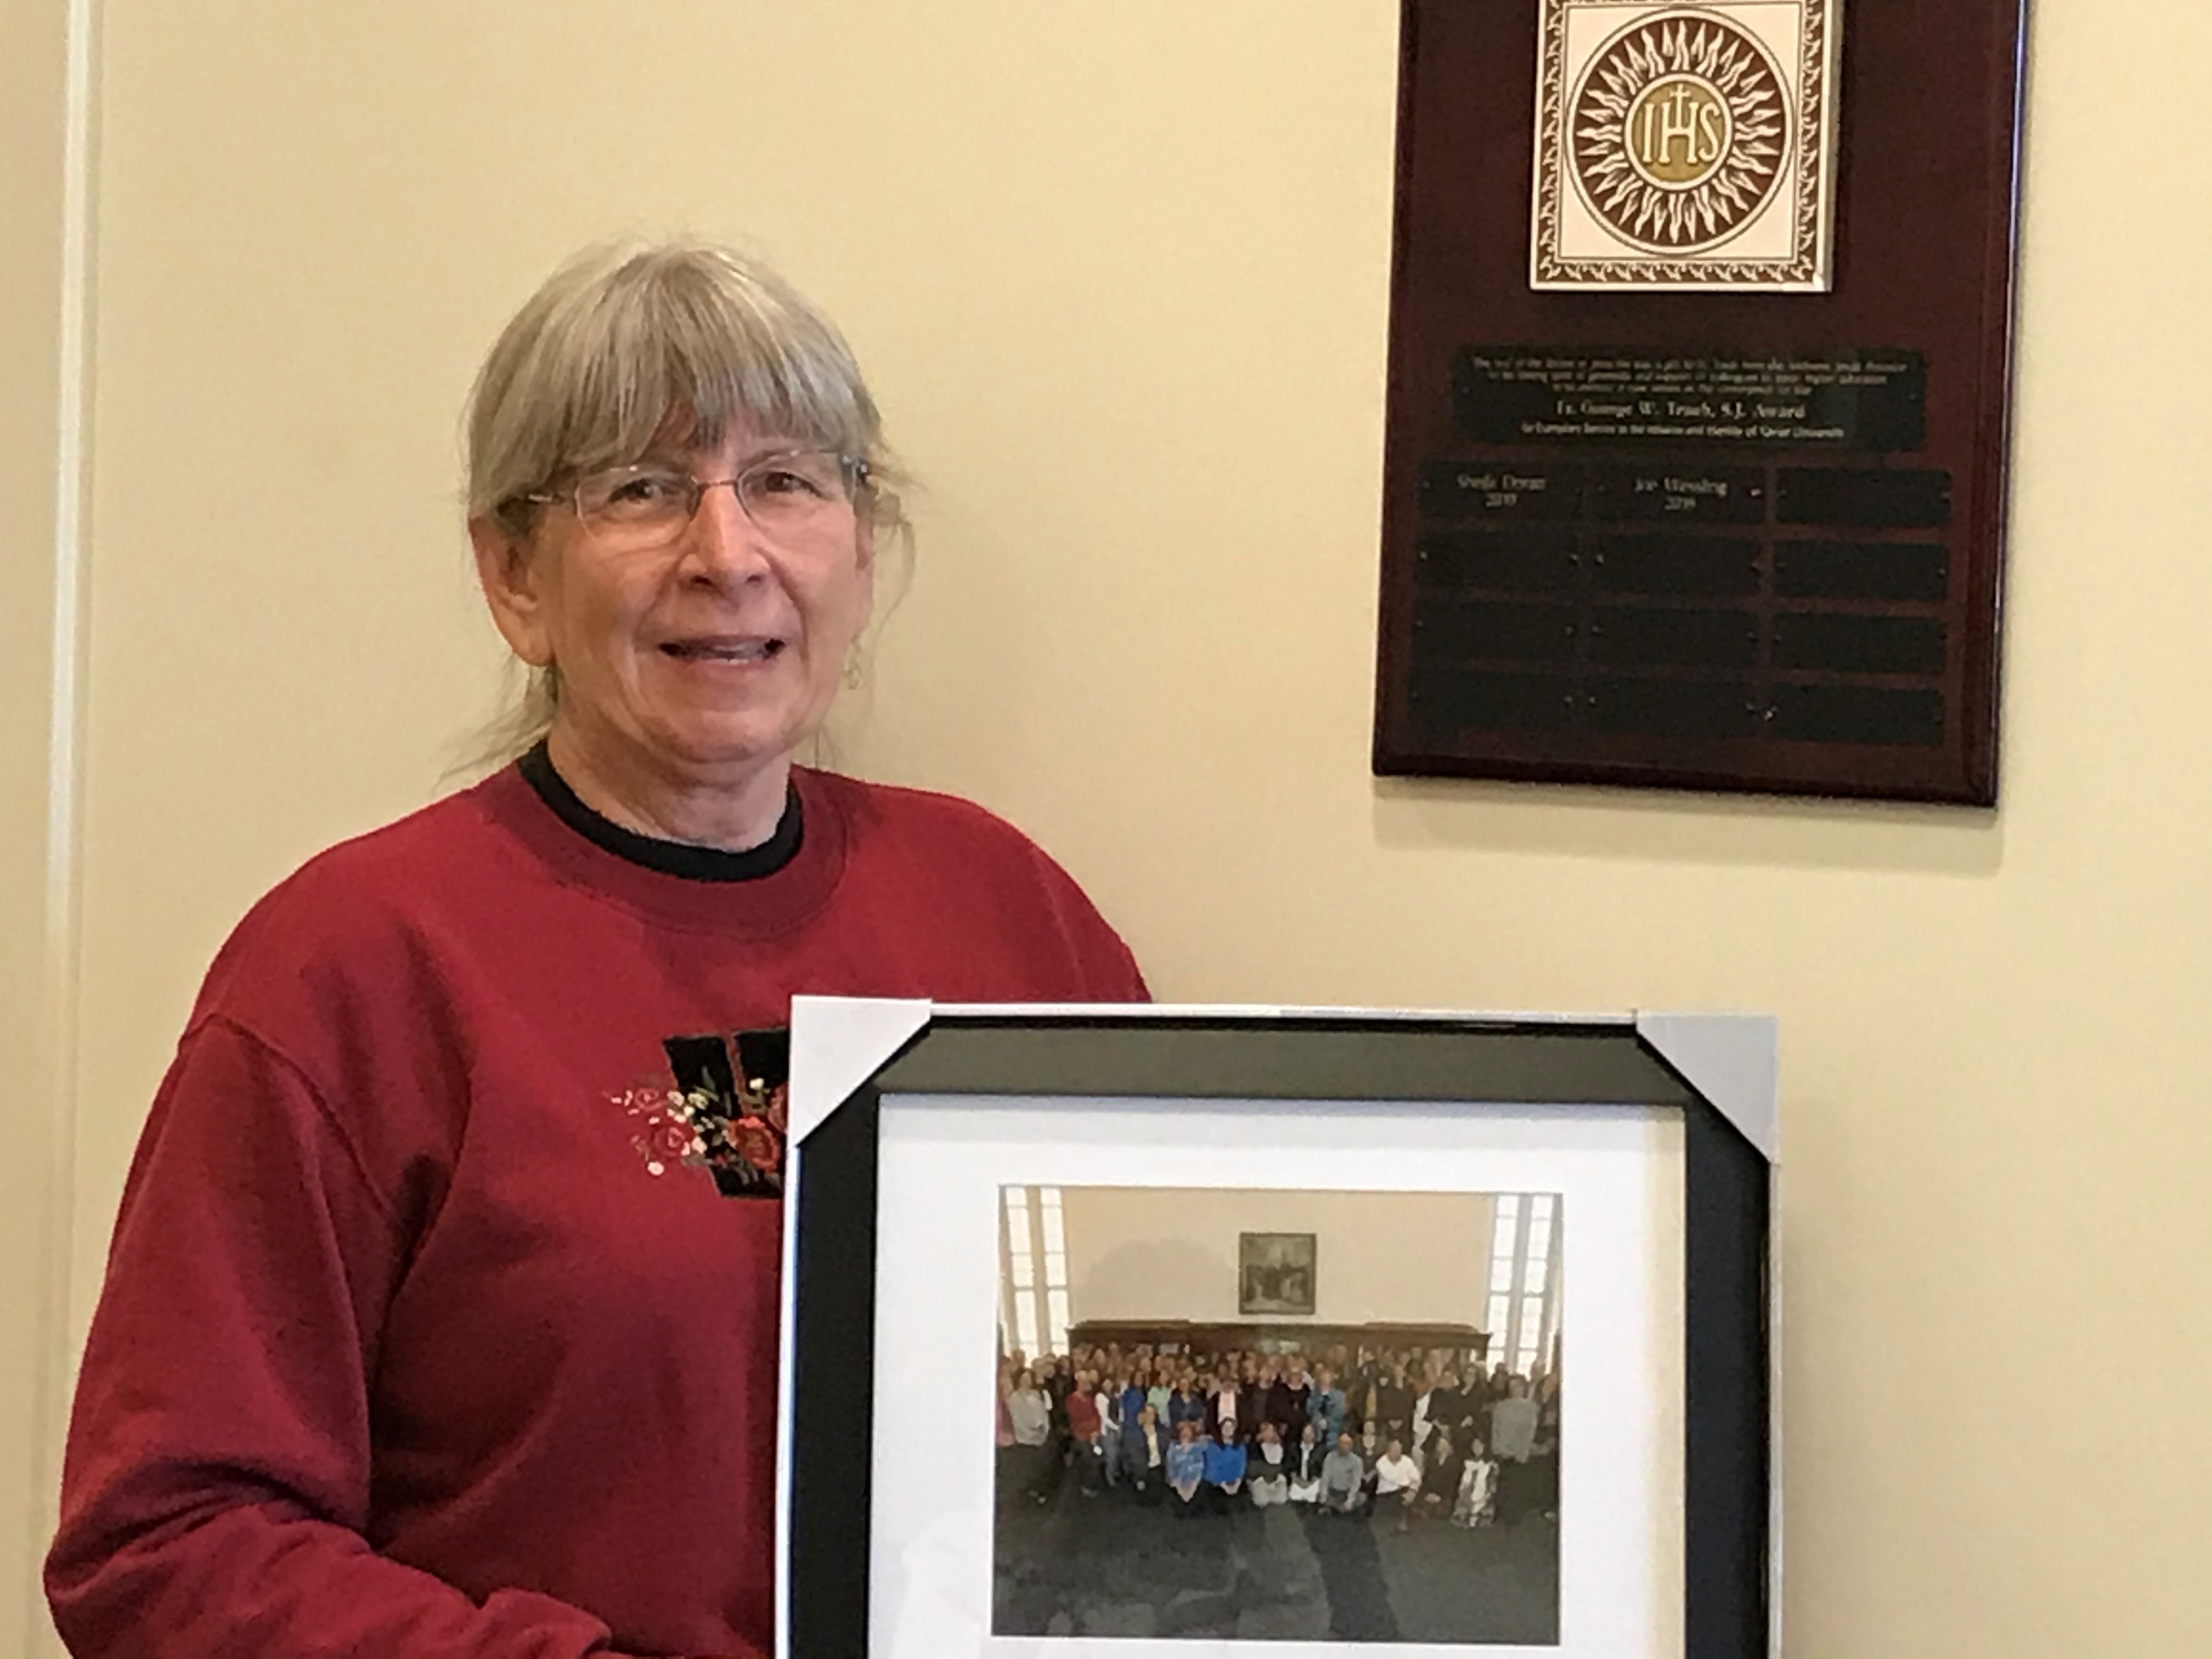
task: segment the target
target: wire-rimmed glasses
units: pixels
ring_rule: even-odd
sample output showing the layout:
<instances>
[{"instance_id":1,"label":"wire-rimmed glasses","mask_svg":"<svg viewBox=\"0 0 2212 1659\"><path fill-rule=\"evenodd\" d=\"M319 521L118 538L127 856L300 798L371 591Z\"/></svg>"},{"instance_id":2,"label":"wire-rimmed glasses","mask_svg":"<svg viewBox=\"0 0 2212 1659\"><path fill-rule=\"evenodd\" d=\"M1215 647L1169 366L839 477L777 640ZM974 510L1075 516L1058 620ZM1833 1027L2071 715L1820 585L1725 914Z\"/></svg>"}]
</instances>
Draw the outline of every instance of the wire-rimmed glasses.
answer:
<instances>
[{"instance_id":1,"label":"wire-rimmed glasses","mask_svg":"<svg viewBox=\"0 0 2212 1659\"><path fill-rule=\"evenodd\" d=\"M832 449L795 449L759 457L730 478L702 480L672 463L647 462L597 471L580 476L566 492L526 492L520 499L544 505L569 504L586 532L601 544L624 550L648 550L676 541L690 524L708 489L729 485L746 517L766 536L785 542L809 538L848 524L870 470L865 460Z\"/></svg>"}]
</instances>

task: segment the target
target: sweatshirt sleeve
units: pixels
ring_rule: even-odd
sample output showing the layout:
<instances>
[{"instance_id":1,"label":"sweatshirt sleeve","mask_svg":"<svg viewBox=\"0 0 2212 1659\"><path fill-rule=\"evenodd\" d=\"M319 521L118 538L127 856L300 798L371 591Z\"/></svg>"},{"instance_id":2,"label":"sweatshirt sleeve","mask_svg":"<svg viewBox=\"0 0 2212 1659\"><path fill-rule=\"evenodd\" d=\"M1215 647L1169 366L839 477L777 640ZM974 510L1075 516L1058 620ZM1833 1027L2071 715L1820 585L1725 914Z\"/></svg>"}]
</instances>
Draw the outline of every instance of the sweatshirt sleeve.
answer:
<instances>
[{"instance_id":1,"label":"sweatshirt sleeve","mask_svg":"<svg viewBox=\"0 0 2212 1659\"><path fill-rule=\"evenodd\" d=\"M380 1192L307 1079L273 1048L222 1018L204 1018L187 1035L155 1103L127 1183L82 1366L67 1445L59 1529L46 1564L46 1589L57 1626L76 1659L618 1659L605 1625L581 1609L524 1590L499 1590L478 1601L431 1575L378 1554L364 1534L370 1508L369 1388L384 1313L405 1262L412 1228L393 1194Z\"/></svg>"},{"instance_id":2,"label":"sweatshirt sleeve","mask_svg":"<svg viewBox=\"0 0 2212 1659\"><path fill-rule=\"evenodd\" d=\"M1147 1003L1152 997L1131 950L1070 875L1039 848L1025 842L1048 913L1074 966L1078 987L1071 993L1083 1000L1099 1003Z\"/></svg>"}]
</instances>

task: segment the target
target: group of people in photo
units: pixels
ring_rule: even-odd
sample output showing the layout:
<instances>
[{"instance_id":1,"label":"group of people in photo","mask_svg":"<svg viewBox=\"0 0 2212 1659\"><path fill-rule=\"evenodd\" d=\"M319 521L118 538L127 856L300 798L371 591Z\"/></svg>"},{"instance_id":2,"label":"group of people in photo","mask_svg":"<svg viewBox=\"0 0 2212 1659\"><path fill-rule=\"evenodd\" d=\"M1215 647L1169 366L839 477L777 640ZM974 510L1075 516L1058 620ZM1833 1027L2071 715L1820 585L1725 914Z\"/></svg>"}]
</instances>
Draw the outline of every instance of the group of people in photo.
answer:
<instances>
[{"instance_id":1,"label":"group of people in photo","mask_svg":"<svg viewBox=\"0 0 2212 1659\"><path fill-rule=\"evenodd\" d=\"M1180 1352L1164 1346L1106 1344L1030 1361L1018 1350L1000 1357L998 1392L999 1488L1003 1504L1049 1505L1072 1487L1085 1501L1115 1493L1184 1517L1293 1504L1327 1516L1388 1517L1401 1530L1424 1517L1472 1528L1557 1511L1560 1391L1557 1359L1516 1372L1468 1349L1334 1346L1313 1363L1299 1352Z\"/></svg>"}]
</instances>

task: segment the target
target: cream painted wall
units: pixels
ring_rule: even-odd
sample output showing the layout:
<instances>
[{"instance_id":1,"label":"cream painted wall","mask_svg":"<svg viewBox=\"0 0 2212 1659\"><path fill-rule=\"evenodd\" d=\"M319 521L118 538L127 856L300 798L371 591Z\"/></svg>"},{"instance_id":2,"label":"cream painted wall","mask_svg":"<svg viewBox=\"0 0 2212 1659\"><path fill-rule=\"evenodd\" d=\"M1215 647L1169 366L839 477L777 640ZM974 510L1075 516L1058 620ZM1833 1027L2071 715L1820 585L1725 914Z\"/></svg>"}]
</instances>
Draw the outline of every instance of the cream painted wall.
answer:
<instances>
[{"instance_id":1,"label":"cream painted wall","mask_svg":"<svg viewBox=\"0 0 2212 1659\"><path fill-rule=\"evenodd\" d=\"M2194 0L2045 0L2037 9L2001 814L1373 781L1367 769L1397 9L1387 0L807 4L400 0L371 7L106 0L101 47L90 662L70 1307L82 1327L129 1146L204 963L249 900L315 847L422 800L495 678L453 521L455 410L499 319L561 253L613 229L689 226L760 246L848 325L921 476L921 566L842 750L860 770L969 792L1029 826L1091 886L1170 997L1486 1006L1771 1008L1785 1034L1789 1650L1800 1659L2195 1655L2212 1613L2212 1211L2200 1196L2212 1125L2195 1038L2212 966L2212 778L2198 722L2212 700L2212 575L2197 507L2212 355L2201 313L2209 255L2197 116L2212 13ZM20 903L47 855L13 817L0 833L0 902ZM36 281L2 299L10 335L34 340L52 311ZM2070 1435L2057 1401L2107 1401L2108 1431ZM7 608L40 605L39 576L9 571Z\"/></svg>"},{"instance_id":2,"label":"cream painted wall","mask_svg":"<svg viewBox=\"0 0 2212 1659\"><path fill-rule=\"evenodd\" d=\"M1212 1322L1239 1320L1239 1236L1243 1231L1316 1234L1315 1321L1321 1323L1452 1322L1485 1328L1494 1200L1487 1195L1426 1193L1245 1192L1063 1188L1071 1321L1164 1319Z\"/></svg>"},{"instance_id":3,"label":"cream painted wall","mask_svg":"<svg viewBox=\"0 0 2212 1659\"><path fill-rule=\"evenodd\" d=\"M0 1164L0 1644L33 1656L52 1642L34 1569L52 1527L61 1406L69 1371L64 1249L68 1233L68 1047L73 975L76 770L70 746L77 708L76 594L81 544L72 521L83 480L77 443L82 357L67 319L84 289L76 265L85 244L80 188L87 173L80 143L89 132L72 66L89 67L81 28L72 58L72 8L64 0L16 0L0 9L0 1076L7 1079L6 1153Z\"/></svg>"}]
</instances>

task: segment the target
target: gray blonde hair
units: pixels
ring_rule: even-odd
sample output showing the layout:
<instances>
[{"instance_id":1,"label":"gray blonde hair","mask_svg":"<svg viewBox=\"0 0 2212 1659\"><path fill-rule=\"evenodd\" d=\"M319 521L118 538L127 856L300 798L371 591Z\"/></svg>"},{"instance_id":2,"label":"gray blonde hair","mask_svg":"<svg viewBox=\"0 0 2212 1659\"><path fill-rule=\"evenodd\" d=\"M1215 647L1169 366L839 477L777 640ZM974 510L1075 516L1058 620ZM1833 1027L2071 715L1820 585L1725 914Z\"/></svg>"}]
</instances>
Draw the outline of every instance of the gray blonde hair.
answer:
<instances>
[{"instance_id":1,"label":"gray blonde hair","mask_svg":"<svg viewBox=\"0 0 2212 1659\"><path fill-rule=\"evenodd\" d=\"M494 344L471 390L465 417L468 513L518 538L528 533L538 510L525 496L563 486L583 471L632 462L666 438L698 450L716 447L732 421L857 458L868 468L858 505L879 538L910 555L910 533L896 488L905 482L883 439L881 417L848 344L821 313L767 265L718 245L678 242L606 245L586 250L561 266L515 313ZM472 758L482 765L501 765L533 745L550 726L560 694L556 669L531 670L518 700L479 735Z\"/></svg>"}]
</instances>

